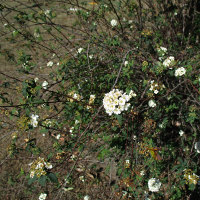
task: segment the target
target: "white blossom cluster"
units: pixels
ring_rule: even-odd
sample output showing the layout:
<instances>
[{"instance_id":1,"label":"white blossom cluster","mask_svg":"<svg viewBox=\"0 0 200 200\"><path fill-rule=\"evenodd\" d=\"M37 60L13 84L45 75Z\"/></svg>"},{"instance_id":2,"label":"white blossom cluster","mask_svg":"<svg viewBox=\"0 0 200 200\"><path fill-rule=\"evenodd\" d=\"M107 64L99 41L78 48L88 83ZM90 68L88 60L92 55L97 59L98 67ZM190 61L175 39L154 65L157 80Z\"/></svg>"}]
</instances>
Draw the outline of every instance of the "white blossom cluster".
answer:
<instances>
[{"instance_id":1,"label":"white blossom cluster","mask_svg":"<svg viewBox=\"0 0 200 200\"><path fill-rule=\"evenodd\" d=\"M129 94L130 95L128 95L122 91L117 89L113 89L113 90L106 94L103 100L103 104L106 111L106 113L107 113L111 116L113 113L118 115L119 114L123 111L128 109L130 105L130 103L127 103L131 98L136 96L136 94L131 90Z\"/></svg>"},{"instance_id":2,"label":"white blossom cluster","mask_svg":"<svg viewBox=\"0 0 200 200\"><path fill-rule=\"evenodd\" d=\"M77 11L79 10L76 8L71 8L68 10L76 12Z\"/></svg>"},{"instance_id":3,"label":"white blossom cluster","mask_svg":"<svg viewBox=\"0 0 200 200\"><path fill-rule=\"evenodd\" d=\"M89 104L88 106L87 104L87 109L90 109L92 107L89 105L93 104L96 97L95 95L90 95Z\"/></svg>"},{"instance_id":4,"label":"white blossom cluster","mask_svg":"<svg viewBox=\"0 0 200 200\"><path fill-rule=\"evenodd\" d=\"M158 192L161 186L161 182L158 180L160 179L152 178L150 180L149 178L148 185L149 191L154 192Z\"/></svg>"},{"instance_id":5,"label":"white blossom cluster","mask_svg":"<svg viewBox=\"0 0 200 200\"><path fill-rule=\"evenodd\" d=\"M186 169L182 170L184 171L184 178L185 178L187 183L190 184L194 184L195 186L198 182L199 178L199 176L194 173L193 173L191 169Z\"/></svg>"},{"instance_id":6,"label":"white blossom cluster","mask_svg":"<svg viewBox=\"0 0 200 200\"><path fill-rule=\"evenodd\" d=\"M176 69L175 74L176 78L178 76L181 76L185 74L186 72L185 68L183 67L179 67L181 68Z\"/></svg>"},{"instance_id":7,"label":"white blossom cluster","mask_svg":"<svg viewBox=\"0 0 200 200\"><path fill-rule=\"evenodd\" d=\"M156 107L156 104L154 100L149 100L148 104L150 108L151 107Z\"/></svg>"},{"instance_id":8,"label":"white blossom cluster","mask_svg":"<svg viewBox=\"0 0 200 200\"><path fill-rule=\"evenodd\" d=\"M36 175L38 177L39 177L46 174L45 168L48 169L52 169L52 165L48 162L45 162L44 158L40 158L40 156L38 159L28 165L32 166L31 167L30 173L30 177L32 178Z\"/></svg>"},{"instance_id":9,"label":"white blossom cluster","mask_svg":"<svg viewBox=\"0 0 200 200\"><path fill-rule=\"evenodd\" d=\"M28 69L27 68L29 65L29 61L26 61L26 62L22 64L22 66L24 69Z\"/></svg>"},{"instance_id":10,"label":"white blossom cluster","mask_svg":"<svg viewBox=\"0 0 200 200\"><path fill-rule=\"evenodd\" d=\"M41 193L39 197L39 200L45 200L47 196L47 194L45 193Z\"/></svg>"},{"instance_id":11,"label":"white blossom cluster","mask_svg":"<svg viewBox=\"0 0 200 200\"><path fill-rule=\"evenodd\" d=\"M149 90L154 92L154 94L158 94L159 90L158 91L159 86L157 82L156 84L153 79L150 83L151 83L151 86Z\"/></svg>"},{"instance_id":12,"label":"white blossom cluster","mask_svg":"<svg viewBox=\"0 0 200 200\"><path fill-rule=\"evenodd\" d=\"M37 121L39 117L38 115L31 114L33 115L30 116L31 120L30 118L30 123L33 127L37 127L38 125L38 121Z\"/></svg>"},{"instance_id":13,"label":"white blossom cluster","mask_svg":"<svg viewBox=\"0 0 200 200\"><path fill-rule=\"evenodd\" d=\"M162 47L157 48L157 50L160 56L164 56L167 51L167 48L160 46Z\"/></svg>"},{"instance_id":14,"label":"white blossom cluster","mask_svg":"<svg viewBox=\"0 0 200 200\"><path fill-rule=\"evenodd\" d=\"M46 16L47 17L49 17L50 19L51 14L50 16L51 12L51 10L45 10L44 13Z\"/></svg>"},{"instance_id":15,"label":"white blossom cluster","mask_svg":"<svg viewBox=\"0 0 200 200\"><path fill-rule=\"evenodd\" d=\"M54 63L52 62L54 61L50 61L47 63L47 67L52 67Z\"/></svg>"},{"instance_id":16,"label":"white blossom cluster","mask_svg":"<svg viewBox=\"0 0 200 200\"><path fill-rule=\"evenodd\" d=\"M169 67L169 69L173 69L171 67L173 64L175 60L176 59L172 56L169 57L164 60L163 64L165 67Z\"/></svg>"},{"instance_id":17,"label":"white blossom cluster","mask_svg":"<svg viewBox=\"0 0 200 200\"><path fill-rule=\"evenodd\" d=\"M112 27L116 26L117 24L117 20L113 19L114 20L110 20L112 21L110 22Z\"/></svg>"}]
</instances>

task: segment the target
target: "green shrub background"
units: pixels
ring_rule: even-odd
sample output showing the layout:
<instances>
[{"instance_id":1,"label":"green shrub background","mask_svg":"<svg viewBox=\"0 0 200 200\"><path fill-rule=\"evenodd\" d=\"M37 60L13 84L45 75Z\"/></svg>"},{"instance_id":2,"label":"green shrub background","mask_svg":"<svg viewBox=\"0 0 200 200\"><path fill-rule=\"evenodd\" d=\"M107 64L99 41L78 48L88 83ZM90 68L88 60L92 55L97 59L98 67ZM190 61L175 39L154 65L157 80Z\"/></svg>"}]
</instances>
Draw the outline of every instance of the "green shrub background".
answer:
<instances>
[{"instance_id":1,"label":"green shrub background","mask_svg":"<svg viewBox=\"0 0 200 200\"><path fill-rule=\"evenodd\" d=\"M0 34L1 38L0 51L0 115L0 147L0 197L10 199L38 199L41 193L47 193L47 199L83 199L87 195L92 199L164 199L168 200L187 199L196 199L200 196L198 183L200 174L199 157L200 148L198 144L200 137L200 51L199 46L200 24L200 3L196 0L184 0L180 2L176 0L161 1L157 0L98 0L94 1L74 0L65 1L53 0L44 1L30 0L21 1L0 1ZM128 94L132 90L137 96L130 99L130 107L119 115L113 114L109 117L104 108L103 103L104 95L114 89L119 89ZM31 163L36 161L39 157L52 164L52 169L45 168L45 175L30 177ZM158 179L162 184L158 192L149 192L148 181L152 178ZM36 127L31 125L31 114L38 115L38 123ZM170 56L174 57L174 61L167 67L162 63ZM183 67L186 72L180 76L175 76L176 70ZM156 102L156 107L150 107L149 100ZM90 95L95 95L94 102L90 102ZM116 20L117 24L113 26L111 20ZM165 47L167 51L161 51L159 47ZM48 84L45 89L43 84L45 80ZM150 90L152 83L154 88Z\"/></svg>"}]
</instances>

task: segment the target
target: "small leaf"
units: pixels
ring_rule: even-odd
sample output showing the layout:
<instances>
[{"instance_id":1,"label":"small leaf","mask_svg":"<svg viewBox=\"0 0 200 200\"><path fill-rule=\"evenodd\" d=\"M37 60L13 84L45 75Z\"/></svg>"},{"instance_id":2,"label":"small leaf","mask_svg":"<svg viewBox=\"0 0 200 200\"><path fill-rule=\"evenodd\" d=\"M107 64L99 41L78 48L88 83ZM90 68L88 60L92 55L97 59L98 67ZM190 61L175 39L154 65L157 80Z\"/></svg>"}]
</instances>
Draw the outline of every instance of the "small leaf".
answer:
<instances>
[{"instance_id":1,"label":"small leaf","mask_svg":"<svg viewBox=\"0 0 200 200\"><path fill-rule=\"evenodd\" d=\"M55 174L53 173L48 173L47 175L49 178L51 182L58 183L58 180Z\"/></svg>"},{"instance_id":2,"label":"small leaf","mask_svg":"<svg viewBox=\"0 0 200 200\"><path fill-rule=\"evenodd\" d=\"M28 185L30 185L34 182L36 181L37 177L37 176L32 177L34 178L29 178L28 183Z\"/></svg>"},{"instance_id":3,"label":"small leaf","mask_svg":"<svg viewBox=\"0 0 200 200\"><path fill-rule=\"evenodd\" d=\"M39 182L41 186L45 186L46 185L46 181L47 177L46 176L42 176L39 178Z\"/></svg>"}]
</instances>

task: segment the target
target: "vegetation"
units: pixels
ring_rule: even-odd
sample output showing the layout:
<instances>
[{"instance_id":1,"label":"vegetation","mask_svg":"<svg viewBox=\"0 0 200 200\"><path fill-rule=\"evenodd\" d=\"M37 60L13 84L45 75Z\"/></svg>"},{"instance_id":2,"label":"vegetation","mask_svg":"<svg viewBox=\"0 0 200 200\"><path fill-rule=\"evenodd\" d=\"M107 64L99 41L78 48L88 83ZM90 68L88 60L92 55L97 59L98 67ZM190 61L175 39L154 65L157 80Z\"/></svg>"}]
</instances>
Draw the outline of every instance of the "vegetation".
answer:
<instances>
[{"instance_id":1,"label":"vegetation","mask_svg":"<svg viewBox=\"0 0 200 200\"><path fill-rule=\"evenodd\" d=\"M156 0L97 0L93 1L83 0L70 0L66 1L58 0L18 0L0 2L1 37L0 54L0 84L0 140L1 144L0 153L0 199L70 199L74 200L83 199L113 199L190 200L197 199L200 195L199 189L200 162L199 158L200 146L200 53L199 46L200 24L200 3L196 0L168 0L164 1Z\"/></svg>"}]
</instances>

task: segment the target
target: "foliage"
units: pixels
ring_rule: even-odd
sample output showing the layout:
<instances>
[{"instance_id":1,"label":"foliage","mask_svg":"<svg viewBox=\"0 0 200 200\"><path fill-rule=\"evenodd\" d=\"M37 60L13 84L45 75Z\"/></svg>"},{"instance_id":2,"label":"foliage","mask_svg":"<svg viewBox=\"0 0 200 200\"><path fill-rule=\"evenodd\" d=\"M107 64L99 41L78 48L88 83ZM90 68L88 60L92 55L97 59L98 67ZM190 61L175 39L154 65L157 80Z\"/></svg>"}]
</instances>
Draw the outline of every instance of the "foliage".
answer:
<instances>
[{"instance_id":1,"label":"foliage","mask_svg":"<svg viewBox=\"0 0 200 200\"><path fill-rule=\"evenodd\" d=\"M2 44L0 48L0 59L13 69L13 74L0 69L1 82L0 95L1 121L1 140L3 145L1 161L1 165L7 167L10 158L14 166L10 173L1 174L1 180L11 187L18 184L23 185L22 190L16 194L15 198L38 198L38 194L45 192L49 199L83 199L83 195L88 195L93 199L191 199L195 199L200 195L198 181L200 172L198 154L200 150L199 140L200 98L200 74L199 39L200 5L198 1L185 1L135 0L127 1L123 0L69 1L26 1L6 2L0 3ZM53 165L49 168L42 164L43 173L39 176L30 176L31 170L29 163L41 157ZM84 185L89 188L97 186L103 190L95 193L84 190ZM149 180L157 181L159 187L149 190L148 184ZM8 197L3 187L0 197ZM105 99L107 93L117 96ZM121 91L118 96L110 91ZM110 109L114 110L108 115L105 111ZM127 97L134 92L134 98ZM33 169L38 170L37 163ZM15 192L11 190L11 198ZM99 163L104 163L102 167Z\"/></svg>"}]
</instances>

